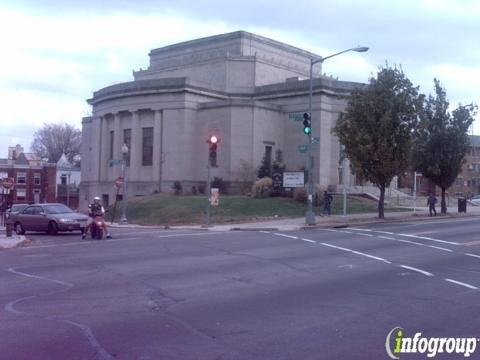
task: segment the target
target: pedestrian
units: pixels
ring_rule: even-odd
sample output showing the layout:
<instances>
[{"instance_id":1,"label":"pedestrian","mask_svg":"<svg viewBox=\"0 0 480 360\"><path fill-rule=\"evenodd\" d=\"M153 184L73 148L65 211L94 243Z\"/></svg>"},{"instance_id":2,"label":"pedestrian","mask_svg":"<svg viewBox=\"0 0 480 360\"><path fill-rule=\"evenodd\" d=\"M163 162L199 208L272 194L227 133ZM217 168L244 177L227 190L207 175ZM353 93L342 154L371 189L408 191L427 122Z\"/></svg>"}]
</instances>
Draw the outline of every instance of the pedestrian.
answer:
<instances>
[{"instance_id":1,"label":"pedestrian","mask_svg":"<svg viewBox=\"0 0 480 360\"><path fill-rule=\"evenodd\" d=\"M331 214L331 204L333 200L333 199L332 195L326 190L324 192L324 202L323 215L327 214L329 217Z\"/></svg>"},{"instance_id":2,"label":"pedestrian","mask_svg":"<svg viewBox=\"0 0 480 360\"><path fill-rule=\"evenodd\" d=\"M428 198L427 200L427 204L429 207L429 215L431 218L433 212L434 215L432 216L436 216L436 212L435 205L437 203L437 199L433 193L431 193Z\"/></svg>"}]
</instances>

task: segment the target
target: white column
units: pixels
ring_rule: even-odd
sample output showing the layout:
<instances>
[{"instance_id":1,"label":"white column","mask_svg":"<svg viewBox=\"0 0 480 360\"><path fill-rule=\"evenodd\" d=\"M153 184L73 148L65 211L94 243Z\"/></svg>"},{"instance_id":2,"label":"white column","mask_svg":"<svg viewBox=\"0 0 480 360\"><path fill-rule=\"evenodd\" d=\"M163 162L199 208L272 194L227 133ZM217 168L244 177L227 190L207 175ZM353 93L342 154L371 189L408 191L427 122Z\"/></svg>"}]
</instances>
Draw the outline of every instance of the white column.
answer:
<instances>
[{"instance_id":1,"label":"white column","mask_svg":"<svg viewBox=\"0 0 480 360\"><path fill-rule=\"evenodd\" d=\"M100 170L100 181L107 181L108 173L108 163L107 165L109 154L109 150L110 136L108 128L108 119L103 115L100 119L101 123L101 137L99 146L100 152L100 162L99 166Z\"/></svg>"},{"instance_id":2,"label":"white column","mask_svg":"<svg viewBox=\"0 0 480 360\"><path fill-rule=\"evenodd\" d=\"M130 181L140 180L142 157L142 139L140 119L139 112L133 110L131 118L131 135L130 158Z\"/></svg>"},{"instance_id":3,"label":"white column","mask_svg":"<svg viewBox=\"0 0 480 360\"><path fill-rule=\"evenodd\" d=\"M158 190L161 191L161 174L162 148L162 110L155 110L154 113L153 146L153 180L158 182Z\"/></svg>"},{"instance_id":4,"label":"white column","mask_svg":"<svg viewBox=\"0 0 480 360\"><path fill-rule=\"evenodd\" d=\"M121 124L120 115L119 113L115 113L114 116L114 134L113 155L113 159L116 160L121 160L122 158L122 154L121 150L123 143L123 132L121 128Z\"/></svg>"}]
</instances>

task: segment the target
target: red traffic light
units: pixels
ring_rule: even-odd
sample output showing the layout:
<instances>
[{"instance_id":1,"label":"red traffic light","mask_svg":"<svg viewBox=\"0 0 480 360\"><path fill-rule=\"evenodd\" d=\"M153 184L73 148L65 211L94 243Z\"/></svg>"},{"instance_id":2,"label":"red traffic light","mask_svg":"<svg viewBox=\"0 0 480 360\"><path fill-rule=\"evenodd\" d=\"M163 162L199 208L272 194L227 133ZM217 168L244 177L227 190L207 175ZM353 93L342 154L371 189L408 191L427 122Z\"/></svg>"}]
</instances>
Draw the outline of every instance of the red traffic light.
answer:
<instances>
[{"instance_id":1,"label":"red traffic light","mask_svg":"<svg viewBox=\"0 0 480 360\"><path fill-rule=\"evenodd\" d=\"M210 135L209 142L212 144L216 144L218 142L218 138L216 136L212 135L211 137Z\"/></svg>"}]
</instances>

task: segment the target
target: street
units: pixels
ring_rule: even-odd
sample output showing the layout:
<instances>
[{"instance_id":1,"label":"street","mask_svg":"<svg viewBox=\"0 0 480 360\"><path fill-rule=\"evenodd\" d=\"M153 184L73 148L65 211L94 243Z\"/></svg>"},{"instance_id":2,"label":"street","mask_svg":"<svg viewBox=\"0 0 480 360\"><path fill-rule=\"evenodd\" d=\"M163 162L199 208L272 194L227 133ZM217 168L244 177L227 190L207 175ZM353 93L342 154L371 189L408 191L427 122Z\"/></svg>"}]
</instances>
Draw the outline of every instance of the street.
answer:
<instances>
[{"instance_id":1,"label":"street","mask_svg":"<svg viewBox=\"0 0 480 360\"><path fill-rule=\"evenodd\" d=\"M1 359L388 359L385 342L388 332L399 326L410 336L419 331L426 337L480 337L480 250L479 221L478 217L450 219L440 217L431 220L375 224L355 227L315 229L289 232L267 231L179 231L123 228L111 229L113 240L81 240L80 234L65 234L55 237L39 234L26 234L34 241L28 246L0 252L0 343ZM426 358L426 355L401 354L401 359ZM461 354L445 355L436 358L464 358ZM471 358L479 358L479 349Z\"/></svg>"}]
</instances>

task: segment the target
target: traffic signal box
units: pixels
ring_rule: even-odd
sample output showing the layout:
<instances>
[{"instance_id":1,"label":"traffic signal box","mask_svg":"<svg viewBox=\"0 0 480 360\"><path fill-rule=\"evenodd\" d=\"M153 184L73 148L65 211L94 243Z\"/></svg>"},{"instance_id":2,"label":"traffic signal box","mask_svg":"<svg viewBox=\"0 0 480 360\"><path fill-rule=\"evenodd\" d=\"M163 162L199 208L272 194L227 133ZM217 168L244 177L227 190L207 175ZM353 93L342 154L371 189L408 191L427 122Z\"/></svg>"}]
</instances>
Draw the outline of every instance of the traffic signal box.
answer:
<instances>
[{"instance_id":1,"label":"traffic signal box","mask_svg":"<svg viewBox=\"0 0 480 360\"><path fill-rule=\"evenodd\" d=\"M220 141L220 139L213 135L212 136L211 135L207 141L209 145L209 163L211 167L217 167L217 153L218 145Z\"/></svg>"},{"instance_id":2,"label":"traffic signal box","mask_svg":"<svg viewBox=\"0 0 480 360\"><path fill-rule=\"evenodd\" d=\"M311 116L309 113L305 112L303 115L303 124L304 128L303 130L304 134L309 135L311 134Z\"/></svg>"}]
</instances>

